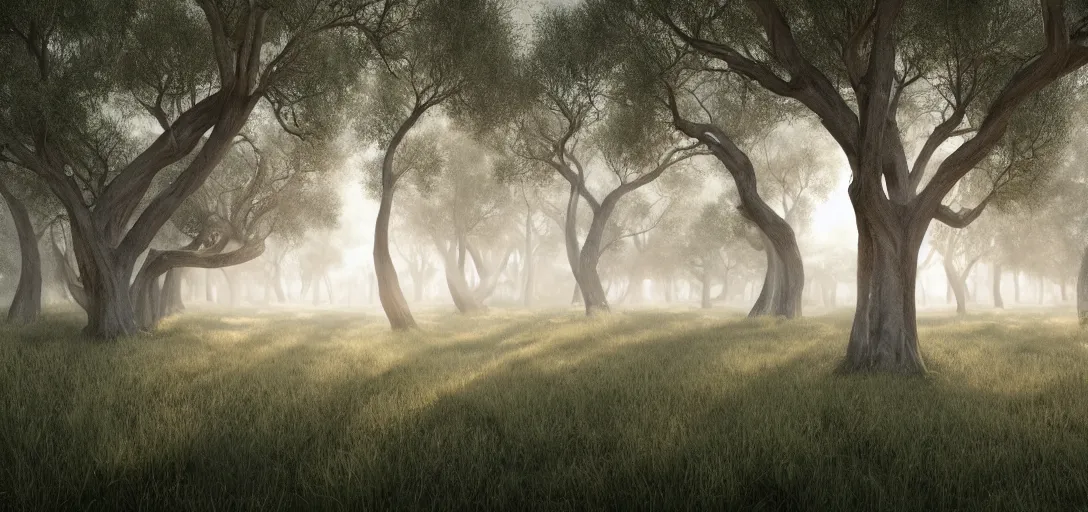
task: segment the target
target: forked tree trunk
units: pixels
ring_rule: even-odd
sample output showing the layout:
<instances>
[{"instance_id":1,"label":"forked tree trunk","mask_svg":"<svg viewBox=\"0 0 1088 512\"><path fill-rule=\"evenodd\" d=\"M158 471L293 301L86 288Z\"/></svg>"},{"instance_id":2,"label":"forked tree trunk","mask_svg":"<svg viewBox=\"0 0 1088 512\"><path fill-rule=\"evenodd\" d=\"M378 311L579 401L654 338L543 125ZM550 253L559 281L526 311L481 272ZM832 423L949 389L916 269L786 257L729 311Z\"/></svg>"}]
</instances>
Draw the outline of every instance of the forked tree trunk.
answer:
<instances>
[{"instance_id":1,"label":"forked tree trunk","mask_svg":"<svg viewBox=\"0 0 1088 512\"><path fill-rule=\"evenodd\" d=\"M895 205L871 203L868 197L863 197L862 186L855 182L848 188L856 216L858 234L857 305L849 342L845 364L847 371L885 371L905 373L924 373L925 367L918 349L915 295L919 251L928 225L928 220L902 218L905 212L897 211Z\"/></svg>"},{"instance_id":2,"label":"forked tree trunk","mask_svg":"<svg viewBox=\"0 0 1088 512\"><path fill-rule=\"evenodd\" d=\"M41 311L42 281L42 267L38 241L28 212L24 204L11 193L4 182L0 179L0 195L6 202L16 228L21 261L19 279L15 294L7 315L7 321L21 325L37 321Z\"/></svg>"},{"instance_id":3,"label":"forked tree trunk","mask_svg":"<svg viewBox=\"0 0 1088 512\"><path fill-rule=\"evenodd\" d=\"M88 324L84 329L85 335L98 339L111 340L136 334L139 330L134 305L129 291L131 266L118 262L105 242L105 236L96 228L92 227L92 220L81 212L68 209L71 221L73 246L79 269L79 276L86 295Z\"/></svg>"},{"instance_id":4,"label":"forked tree trunk","mask_svg":"<svg viewBox=\"0 0 1088 512\"><path fill-rule=\"evenodd\" d=\"M1004 309L1004 304L1001 287L1002 271L1002 267L1000 263L993 263L992 275L993 299L995 308Z\"/></svg>"},{"instance_id":5,"label":"forked tree trunk","mask_svg":"<svg viewBox=\"0 0 1088 512\"><path fill-rule=\"evenodd\" d=\"M460 313L466 314L486 311L486 307L478 300L471 290L464 275L463 258L458 258L458 249L459 243L454 243L447 246L435 240L444 257L444 266L446 282L454 304Z\"/></svg>"},{"instance_id":6,"label":"forked tree trunk","mask_svg":"<svg viewBox=\"0 0 1088 512\"><path fill-rule=\"evenodd\" d=\"M1077 285L1077 305L1079 320L1082 327L1088 328L1088 248L1086 248L1083 255L1078 274Z\"/></svg>"}]
</instances>

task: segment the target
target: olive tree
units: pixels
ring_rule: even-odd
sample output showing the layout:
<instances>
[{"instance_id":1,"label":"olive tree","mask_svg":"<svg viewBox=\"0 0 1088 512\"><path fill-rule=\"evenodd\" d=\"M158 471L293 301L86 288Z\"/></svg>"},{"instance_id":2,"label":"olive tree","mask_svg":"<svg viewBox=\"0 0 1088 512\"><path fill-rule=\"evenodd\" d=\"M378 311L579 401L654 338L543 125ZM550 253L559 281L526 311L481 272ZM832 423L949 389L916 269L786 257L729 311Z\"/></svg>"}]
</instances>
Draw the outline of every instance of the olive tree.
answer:
<instances>
[{"instance_id":1,"label":"olive tree","mask_svg":"<svg viewBox=\"0 0 1088 512\"><path fill-rule=\"evenodd\" d=\"M648 0L637 2L689 47L760 88L799 104L816 116L845 153L852 172L849 191L859 234L858 263L858 299L844 367L848 371L922 372L925 368L918 346L915 301L915 287L919 249L933 219L955 227L965 227L980 215L986 203L955 210L944 202L949 193L1001 143L1018 109L1041 91L1088 63L1087 28L1084 5L1068 5L1063 0L968 2L930 0L848 1L757 0L724 3L708 0ZM926 118L922 146L913 149L902 126L910 97L921 92L938 104ZM948 155L937 164L933 156L944 150Z\"/></svg>"},{"instance_id":2,"label":"olive tree","mask_svg":"<svg viewBox=\"0 0 1088 512\"><path fill-rule=\"evenodd\" d=\"M264 101L284 127L300 133L323 100L341 91L345 76L341 61L368 49L384 32L394 0L273 0L262 2L239 2L231 0L155 0L139 2L52 0L15 0L0 6L0 61L7 74L0 95L0 143L6 156L44 179L67 213L79 277L87 296L88 335L110 339L138 331L130 282L136 263L177 209L206 181L229 151L253 110Z\"/></svg>"},{"instance_id":3,"label":"olive tree","mask_svg":"<svg viewBox=\"0 0 1088 512\"><path fill-rule=\"evenodd\" d=\"M495 95L501 92L506 74L511 70L515 45L513 29L508 6L502 0L413 0L408 2L404 27L381 44L381 61L366 70L366 101L358 124L363 140L377 144L382 155L379 167L379 207L375 229L373 254L380 301L393 330L414 328L416 324L404 297L390 251L390 223L395 189L400 179L412 170L412 166L398 166L398 151L412 130L429 116L433 122L440 114L467 123L484 125L501 110L501 102L495 102Z\"/></svg>"}]
</instances>

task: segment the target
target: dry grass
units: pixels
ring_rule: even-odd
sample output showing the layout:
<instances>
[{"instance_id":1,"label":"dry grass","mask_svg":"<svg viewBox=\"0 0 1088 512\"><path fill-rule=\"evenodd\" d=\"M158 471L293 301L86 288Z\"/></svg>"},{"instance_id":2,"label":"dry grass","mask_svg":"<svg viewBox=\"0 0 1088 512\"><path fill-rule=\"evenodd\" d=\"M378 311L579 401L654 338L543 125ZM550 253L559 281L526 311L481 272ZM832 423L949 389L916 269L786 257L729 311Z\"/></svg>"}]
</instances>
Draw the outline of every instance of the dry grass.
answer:
<instances>
[{"instance_id":1,"label":"dry grass","mask_svg":"<svg viewBox=\"0 0 1088 512\"><path fill-rule=\"evenodd\" d=\"M834 375L849 324L845 314L794 322L756 321L696 312L638 312L589 321L571 312L538 313L496 312L482 318L427 314L421 332L391 334L380 317L348 313L249 313L190 315L168 322L158 334L107 344L78 341L79 320L63 314L33 328L0 328L0 509L516 509L1013 510L1088 510L1088 342L1072 315L1025 314L922 319L923 350L933 374L926 378Z\"/></svg>"}]
</instances>

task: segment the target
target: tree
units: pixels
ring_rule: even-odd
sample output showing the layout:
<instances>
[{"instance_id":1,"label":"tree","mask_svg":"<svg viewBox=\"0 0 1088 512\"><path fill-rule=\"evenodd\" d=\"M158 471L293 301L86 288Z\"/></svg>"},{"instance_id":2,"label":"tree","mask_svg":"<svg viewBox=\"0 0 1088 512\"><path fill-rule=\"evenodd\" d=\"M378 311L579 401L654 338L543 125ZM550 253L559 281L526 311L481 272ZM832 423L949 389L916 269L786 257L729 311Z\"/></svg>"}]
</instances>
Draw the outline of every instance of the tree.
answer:
<instances>
[{"instance_id":1,"label":"tree","mask_svg":"<svg viewBox=\"0 0 1088 512\"><path fill-rule=\"evenodd\" d=\"M431 240L442 258L446 282L455 305L462 314L486 310L484 303L494 292L500 275L505 271L515 250L512 233L516 230L513 194L509 187L498 181L492 166L493 156L463 134L447 132L436 140L412 151L437 157L426 159L413 174L414 179L415 205L408 215L412 230ZM466 265L470 259L479 280L473 287L466 278Z\"/></svg>"},{"instance_id":2,"label":"tree","mask_svg":"<svg viewBox=\"0 0 1088 512\"><path fill-rule=\"evenodd\" d=\"M705 309L712 307L711 289L715 279L727 265L722 253L725 246L736 236L739 229L739 219L729 214L729 210L725 209L721 203L705 205L700 214L688 227L686 235L687 242L685 251L688 255L688 263L689 269L701 286L701 307Z\"/></svg>"},{"instance_id":3,"label":"tree","mask_svg":"<svg viewBox=\"0 0 1088 512\"><path fill-rule=\"evenodd\" d=\"M222 162L222 170L185 202L172 219L176 227L191 240L186 245L168 250L151 249L131 286L141 328L152 328L164 317L182 309L179 270L186 268L223 269L252 261L264 253L266 239L275 231L294 238L309 229L333 227L339 214L339 202L327 179L329 162L337 153L327 146L304 141L266 124L263 132L244 135ZM167 279L160 289L159 278L164 274ZM236 293L232 289L232 303Z\"/></svg>"},{"instance_id":4,"label":"tree","mask_svg":"<svg viewBox=\"0 0 1088 512\"><path fill-rule=\"evenodd\" d=\"M412 130L429 114L440 109L448 116L466 123L486 124L502 105L494 103L495 94L501 92L505 74L511 69L515 42L509 13L503 2L496 0L414 0L402 30L382 44L382 64L368 70L370 96L359 125L364 139L378 144L381 149L379 209L376 222L373 254L380 301L392 328L396 330L414 328L416 323L404 298L389 249L389 228L395 188L398 181L413 168L397 165L398 150Z\"/></svg>"},{"instance_id":5,"label":"tree","mask_svg":"<svg viewBox=\"0 0 1088 512\"><path fill-rule=\"evenodd\" d=\"M0 101L6 107L0 115L0 142L7 157L41 177L64 207L71 227L73 247L88 305L87 334L104 339L135 333L138 329L129 284L136 263L171 216L212 174L259 103L266 102L284 128L300 132L307 120L329 117L318 113L325 100L341 90L349 74L337 63L370 47L356 42L381 39L393 0L235 2L222 0L124 2L53 0L21 0L2 3L0 63L8 72Z\"/></svg>"},{"instance_id":6,"label":"tree","mask_svg":"<svg viewBox=\"0 0 1088 512\"><path fill-rule=\"evenodd\" d=\"M0 197L6 205L15 228L19 252L19 278L7 316L9 323L24 324L35 322L40 315L42 302L42 266L39 241L50 223L55 221L56 203L50 200L48 192L37 179L24 172L14 169L14 165L9 163L0 163ZM35 222L43 227L35 228Z\"/></svg>"},{"instance_id":7,"label":"tree","mask_svg":"<svg viewBox=\"0 0 1088 512\"><path fill-rule=\"evenodd\" d=\"M661 129L659 110L646 108L645 98L626 90L620 73L619 48L603 36L605 23L598 14L583 6L551 9L538 18L535 26L536 40L529 54L523 79L525 107L517 117L510 152L525 163L524 172L555 173L569 184L570 190L566 209L564 229L568 260L584 301L587 316L610 310L598 270L605 234L617 205L622 198L657 179L668 169L683 163L698 154L694 145L684 145L671 131ZM595 163L607 169L608 173L599 187L607 189L605 193L594 193L590 173ZM587 231L580 241L578 223L580 202L588 206L591 221Z\"/></svg>"},{"instance_id":8,"label":"tree","mask_svg":"<svg viewBox=\"0 0 1088 512\"><path fill-rule=\"evenodd\" d=\"M1088 63L1088 49L1082 45L1087 33L1083 6L1068 6L1061 0L1040 0L1037 7L1015 0L976 3L925 1L840 2L836 0L805 2L765 0L723 4L706 0L648 0L640 3L689 47L770 92L795 101L813 113L846 154L853 175L849 191L859 231L858 270L858 300L844 367L847 371L923 372L925 367L918 349L914 291L919 248L933 219L957 228L966 226L981 214L987 203L957 211L943 203L947 195L1001 143L1018 111L1062 108L1058 105L1035 102L1029 110L1019 108L1039 97L1037 93ZM912 97L919 94L938 105L916 127L926 142L910 153L905 127ZM935 154L946 147L950 152L939 164L931 165Z\"/></svg>"}]
</instances>

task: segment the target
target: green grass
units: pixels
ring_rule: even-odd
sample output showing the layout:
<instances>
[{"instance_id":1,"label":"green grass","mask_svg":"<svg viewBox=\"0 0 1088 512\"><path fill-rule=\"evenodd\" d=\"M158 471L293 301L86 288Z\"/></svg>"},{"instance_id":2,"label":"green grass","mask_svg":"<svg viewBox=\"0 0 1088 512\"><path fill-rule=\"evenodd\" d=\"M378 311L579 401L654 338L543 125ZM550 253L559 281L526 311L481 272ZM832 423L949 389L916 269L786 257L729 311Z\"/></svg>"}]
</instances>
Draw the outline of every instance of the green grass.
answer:
<instances>
[{"instance_id":1,"label":"green grass","mask_svg":"<svg viewBox=\"0 0 1088 512\"><path fill-rule=\"evenodd\" d=\"M1077 329L1074 315L1018 314L1009 316L925 317L922 322L923 352L932 373L925 378L835 375L850 322L846 314L787 322L685 312L638 312L589 321L572 312L540 313L495 312L482 318L426 313L420 331L396 335L373 313L201 313L168 321L157 334L106 344L78 341L79 319L65 314L28 328L0 327L0 509L291 510L473 509L764 510L1088 510L1088 337Z\"/></svg>"}]
</instances>

